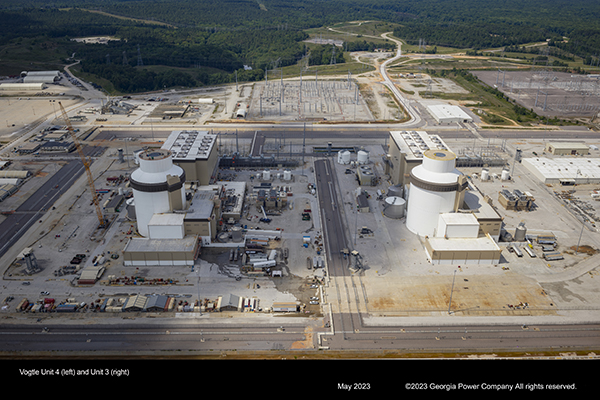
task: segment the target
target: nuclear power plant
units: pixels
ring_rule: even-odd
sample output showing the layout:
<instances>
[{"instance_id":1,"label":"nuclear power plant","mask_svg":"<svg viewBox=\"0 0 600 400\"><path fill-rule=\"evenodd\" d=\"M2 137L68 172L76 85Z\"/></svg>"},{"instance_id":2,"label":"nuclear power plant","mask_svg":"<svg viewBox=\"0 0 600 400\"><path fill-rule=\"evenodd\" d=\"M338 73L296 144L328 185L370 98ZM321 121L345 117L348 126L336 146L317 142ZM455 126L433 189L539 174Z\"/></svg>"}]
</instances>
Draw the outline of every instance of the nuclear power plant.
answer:
<instances>
[{"instance_id":1,"label":"nuclear power plant","mask_svg":"<svg viewBox=\"0 0 600 400\"><path fill-rule=\"evenodd\" d=\"M410 173L410 185L406 226L412 232L421 236L433 236L436 230L440 214L444 213L455 212L461 204L464 197L464 192L467 186L466 178L455 167L456 154L448 150L428 150L424 152L422 164L412 169Z\"/></svg>"},{"instance_id":2,"label":"nuclear power plant","mask_svg":"<svg viewBox=\"0 0 600 400\"><path fill-rule=\"evenodd\" d=\"M237 187L232 191L225 182L214 185L209 184L217 166L217 157L215 144L215 136L203 131L173 131L169 136L161 148L153 148L136 153L136 161L139 166L131 175L130 180L133 196L127 203L129 208L133 210L129 215L135 215L135 221L139 237L132 237L127 243L123 251L125 265L149 266L154 265L193 265L203 245L209 245L217 235L217 219L221 200L235 198L238 219L243 201L245 186ZM231 207L227 207L224 211L228 212Z\"/></svg>"},{"instance_id":3,"label":"nuclear power plant","mask_svg":"<svg viewBox=\"0 0 600 400\"><path fill-rule=\"evenodd\" d=\"M385 169L393 185L389 187L384 201L383 215L406 225L407 230L422 239L429 262L435 264L498 264L501 251L498 245L502 223L502 219L489 202L469 181L467 177L456 168L457 156L441 138L422 131L400 132L392 131L390 135L389 153L384 157ZM349 159L340 155L337 160Z\"/></svg>"},{"instance_id":4,"label":"nuclear power plant","mask_svg":"<svg viewBox=\"0 0 600 400\"><path fill-rule=\"evenodd\" d=\"M182 168L174 165L171 151L162 149L152 149L139 154L139 168L132 173L130 180L135 203L135 209L138 231L143 237L149 237L148 225L155 214L170 213L176 210L184 210L186 203L184 185L186 177Z\"/></svg>"}]
</instances>

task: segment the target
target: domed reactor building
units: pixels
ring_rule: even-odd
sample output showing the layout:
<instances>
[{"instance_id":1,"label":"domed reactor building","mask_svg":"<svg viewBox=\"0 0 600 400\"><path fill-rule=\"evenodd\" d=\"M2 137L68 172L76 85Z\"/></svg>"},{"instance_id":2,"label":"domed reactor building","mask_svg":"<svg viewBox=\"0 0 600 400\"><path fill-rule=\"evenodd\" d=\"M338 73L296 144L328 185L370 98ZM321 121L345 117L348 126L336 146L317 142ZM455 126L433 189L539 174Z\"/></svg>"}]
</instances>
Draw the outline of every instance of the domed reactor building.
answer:
<instances>
[{"instance_id":1,"label":"domed reactor building","mask_svg":"<svg viewBox=\"0 0 600 400\"><path fill-rule=\"evenodd\" d=\"M140 167L131 174L130 181L135 201L135 209L138 231L144 238L149 236L149 224L154 214L170 213L176 210L184 210L186 202L184 186L186 178L185 173L181 167L174 165L171 151L163 149L150 149L139 154L139 163Z\"/></svg>"},{"instance_id":2,"label":"domed reactor building","mask_svg":"<svg viewBox=\"0 0 600 400\"><path fill-rule=\"evenodd\" d=\"M202 246L211 244L216 235L220 199L226 191L225 185L210 185L211 180L217 166L217 156L215 136L203 131L173 131L162 148L151 148L136 153L136 160L140 167L130 175L130 184L133 194L133 200L128 203L128 212L136 221L139 237L130 237L123 251L123 265L138 266L162 266L193 265L199 254Z\"/></svg>"},{"instance_id":3,"label":"domed reactor building","mask_svg":"<svg viewBox=\"0 0 600 400\"><path fill-rule=\"evenodd\" d=\"M467 183L466 177L455 168L456 155L448 150L428 150L423 153L423 163L410 171L410 186L406 224L407 228L412 232L421 236L434 236L438 223L440 213L455 212L462 203Z\"/></svg>"},{"instance_id":4,"label":"domed reactor building","mask_svg":"<svg viewBox=\"0 0 600 400\"><path fill-rule=\"evenodd\" d=\"M470 198L473 194L466 176L455 168L456 156L452 151L445 149L431 149L423 152L423 162L410 171L410 187L408 196L406 226L408 230L422 237L429 262L433 264L456 264L460 265L477 264L495 264L499 262L501 250L490 234L481 229L480 220L483 216L481 210L471 209L465 197Z\"/></svg>"}]
</instances>

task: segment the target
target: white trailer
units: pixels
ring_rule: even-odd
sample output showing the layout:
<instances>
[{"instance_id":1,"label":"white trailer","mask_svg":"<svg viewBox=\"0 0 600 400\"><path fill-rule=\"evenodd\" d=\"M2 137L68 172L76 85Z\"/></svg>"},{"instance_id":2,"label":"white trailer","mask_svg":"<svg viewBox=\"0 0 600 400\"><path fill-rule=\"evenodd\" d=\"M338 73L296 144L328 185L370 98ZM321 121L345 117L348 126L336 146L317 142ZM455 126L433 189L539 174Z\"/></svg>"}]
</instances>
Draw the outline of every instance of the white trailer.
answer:
<instances>
[{"instance_id":1,"label":"white trailer","mask_svg":"<svg viewBox=\"0 0 600 400\"><path fill-rule=\"evenodd\" d=\"M530 248L528 246L524 246L523 248L528 254L531 258L535 258L536 256L535 252Z\"/></svg>"}]
</instances>

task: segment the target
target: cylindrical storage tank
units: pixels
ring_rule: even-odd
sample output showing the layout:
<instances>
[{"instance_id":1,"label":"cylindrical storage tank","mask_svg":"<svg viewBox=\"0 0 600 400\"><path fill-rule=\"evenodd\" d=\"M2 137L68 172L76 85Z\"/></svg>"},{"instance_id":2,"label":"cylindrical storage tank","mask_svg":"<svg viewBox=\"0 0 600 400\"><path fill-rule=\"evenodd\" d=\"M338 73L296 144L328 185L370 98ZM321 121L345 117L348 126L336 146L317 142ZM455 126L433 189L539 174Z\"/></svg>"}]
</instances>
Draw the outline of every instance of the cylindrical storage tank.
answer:
<instances>
[{"instance_id":1,"label":"cylindrical storage tank","mask_svg":"<svg viewBox=\"0 0 600 400\"><path fill-rule=\"evenodd\" d=\"M367 151L361 150L357 153L357 160L358 164L367 164L369 161L369 154Z\"/></svg>"},{"instance_id":2,"label":"cylindrical storage tank","mask_svg":"<svg viewBox=\"0 0 600 400\"><path fill-rule=\"evenodd\" d=\"M527 230L525 226L524 225L520 225L516 228L515 233L514 240L517 241L521 242L526 240L526 234Z\"/></svg>"},{"instance_id":3,"label":"cylindrical storage tank","mask_svg":"<svg viewBox=\"0 0 600 400\"><path fill-rule=\"evenodd\" d=\"M264 170L262 174L262 179L265 180L269 180L271 179L271 175L269 170Z\"/></svg>"},{"instance_id":4,"label":"cylindrical storage tank","mask_svg":"<svg viewBox=\"0 0 600 400\"><path fill-rule=\"evenodd\" d=\"M501 180L504 181L510 180L509 179L509 175L510 177L509 171L505 169L506 170L502 170L501 176Z\"/></svg>"},{"instance_id":5,"label":"cylindrical storage tank","mask_svg":"<svg viewBox=\"0 0 600 400\"><path fill-rule=\"evenodd\" d=\"M283 177L283 179L287 181L291 180L291 171L287 170L284 170Z\"/></svg>"},{"instance_id":6,"label":"cylindrical storage tank","mask_svg":"<svg viewBox=\"0 0 600 400\"><path fill-rule=\"evenodd\" d=\"M150 149L139 154L140 167L131 174L130 183L135 201L135 208L138 231L142 236L148 236L148 224L154 213L170 213L175 209L183 209L186 203L184 186L185 180L185 173L182 168L173 164L171 151L163 149Z\"/></svg>"},{"instance_id":7,"label":"cylindrical storage tank","mask_svg":"<svg viewBox=\"0 0 600 400\"><path fill-rule=\"evenodd\" d=\"M350 163L350 159L351 155L349 151L345 150L343 150L338 152L338 163L341 164L346 165Z\"/></svg>"},{"instance_id":8,"label":"cylindrical storage tank","mask_svg":"<svg viewBox=\"0 0 600 400\"><path fill-rule=\"evenodd\" d=\"M455 154L448 150L426 150L423 155L423 163L410 171L410 194L408 198L406 226L412 232L421 236L432 236L437 226L440 213L453 212L459 187L458 180L460 173L455 167Z\"/></svg>"},{"instance_id":9,"label":"cylindrical storage tank","mask_svg":"<svg viewBox=\"0 0 600 400\"><path fill-rule=\"evenodd\" d=\"M136 220L135 203L134 198L131 198L126 201L127 209L127 217L131 220Z\"/></svg>"},{"instance_id":10,"label":"cylindrical storage tank","mask_svg":"<svg viewBox=\"0 0 600 400\"><path fill-rule=\"evenodd\" d=\"M391 218L398 219L404 217L406 208L406 201L402 197L395 196L391 197L387 197L385 200L385 207L383 212L386 217Z\"/></svg>"},{"instance_id":11,"label":"cylindrical storage tank","mask_svg":"<svg viewBox=\"0 0 600 400\"><path fill-rule=\"evenodd\" d=\"M390 197L405 197L403 196L404 192L403 187L400 185L393 185L395 186L391 186L388 188L387 195Z\"/></svg>"},{"instance_id":12,"label":"cylindrical storage tank","mask_svg":"<svg viewBox=\"0 0 600 400\"><path fill-rule=\"evenodd\" d=\"M482 169L481 176L481 180L483 181L487 181L489 178L489 171L484 169L483 171Z\"/></svg>"}]
</instances>

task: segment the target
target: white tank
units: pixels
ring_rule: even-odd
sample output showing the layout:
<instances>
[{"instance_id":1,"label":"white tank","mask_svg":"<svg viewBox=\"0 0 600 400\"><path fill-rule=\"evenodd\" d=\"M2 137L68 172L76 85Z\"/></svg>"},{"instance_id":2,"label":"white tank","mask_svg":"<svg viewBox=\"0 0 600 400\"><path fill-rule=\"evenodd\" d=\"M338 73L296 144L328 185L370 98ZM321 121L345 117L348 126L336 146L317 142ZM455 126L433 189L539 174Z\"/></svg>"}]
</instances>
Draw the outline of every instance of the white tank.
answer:
<instances>
[{"instance_id":1,"label":"white tank","mask_svg":"<svg viewBox=\"0 0 600 400\"><path fill-rule=\"evenodd\" d=\"M453 212L456 198L460 173L455 167L455 154L447 150L428 150L423 153L423 163L411 170L411 177L410 194L408 198L406 226L412 232L421 236L433 236L438 223L439 213Z\"/></svg>"},{"instance_id":2,"label":"white tank","mask_svg":"<svg viewBox=\"0 0 600 400\"><path fill-rule=\"evenodd\" d=\"M284 180L287 181L291 180L291 171L287 170L284 170L283 177Z\"/></svg>"},{"instance_id":3,"label":"white tank","mask_svg":"<svg viewBox=\"0 0 600 400\"><path fill-rule=\"evenodd\" d=\"M341 164L346 165L350 163L350 159L351 155L349 151L345 150L343 150L338 152L338 163Z\"/></svg>"},{"instance_id":4,"label":"white tank","mask_svg":"<svg viewBox=\"0 0 600 400\"><path fill-rule=\"evenodd\" d=\"M397 196L398 197L403 197L403 193L404 191L402 186L400 185L393 185L395 186L390 186L388 189L387 195L391 197Z\"/></svg>"},{"instance_id":5,"label":"white tank","mask_svg":"<svg viewBox=\"0 0 600 400\"><path fill-rule=\"evenodd\" d=\"M184 187L185 179L185 174L182 168L173 164L171 151L163 149L150 149L139 154L139 163L140 167L131 174L130 183L135 201L135 210L139 233L143 236L148 236L148 224L154 213L165 213L172 212L175 207L173 202L179 199L182 206L186 204Z\"/></svg>"},{"instance_id":6,"label":"white tank","mask_svg":"<svg viewBox=\"0 0 600 400\"><path fill-rule=\"evenodd\" d=\"M358 164L367 164L369 161L369 154L367 151L361 150L357 153L357 160Z\"/></svg>"},{"instance_id":7,"label":"white tank","mask_svg":"<svg viewBox=\"0 0 600 400\"><path fill-rule=\"evenodd\" d=\"M396 219L404 217L406 208L406 201L401 197L396 196L386 197L385 202L384 215L389 218L393 218Z\"/></svg>"},{"instance_id":8,"label":"white tank","mask_svg":"<svg viewBox=\"0 0 600 400\"><path fill-rule=\"evenodd\" d=\"M271 179L271 175L269 170L264 170L262 174L262 179L265 180L269 180Z\"/></svg>"},{"instance_id":9,"label":"white tank","mask_svg":"<svg viewBox=\"0 0 600 400\"><path fill-rule=\"evenodd\" d=\"M131 198L126 201L126 203L127 215L130 220L136 220L135 202L134 199L135 198Z\"/></svg>"},{"instance_id":10,"label":"white tank","mask_svg":"<svg viewBox=\"0 0 600 400\"><path fill-rule=\"evenodd\" d=\"M510 175L509 171L505 169L506 170L502 170L501 176L501 180L504 181L510 180L509 179Z\"/></svg>"},{"instance_id":11,"label":"white tank","mask_svg":"<svg viewBox=\"0 0 600 400\"><path fill-rule=\"evenodd\" d=\"M487 181L489 178L489 171L484 169L481 173L481 181Z\"/></svg>"}]
</instances>

